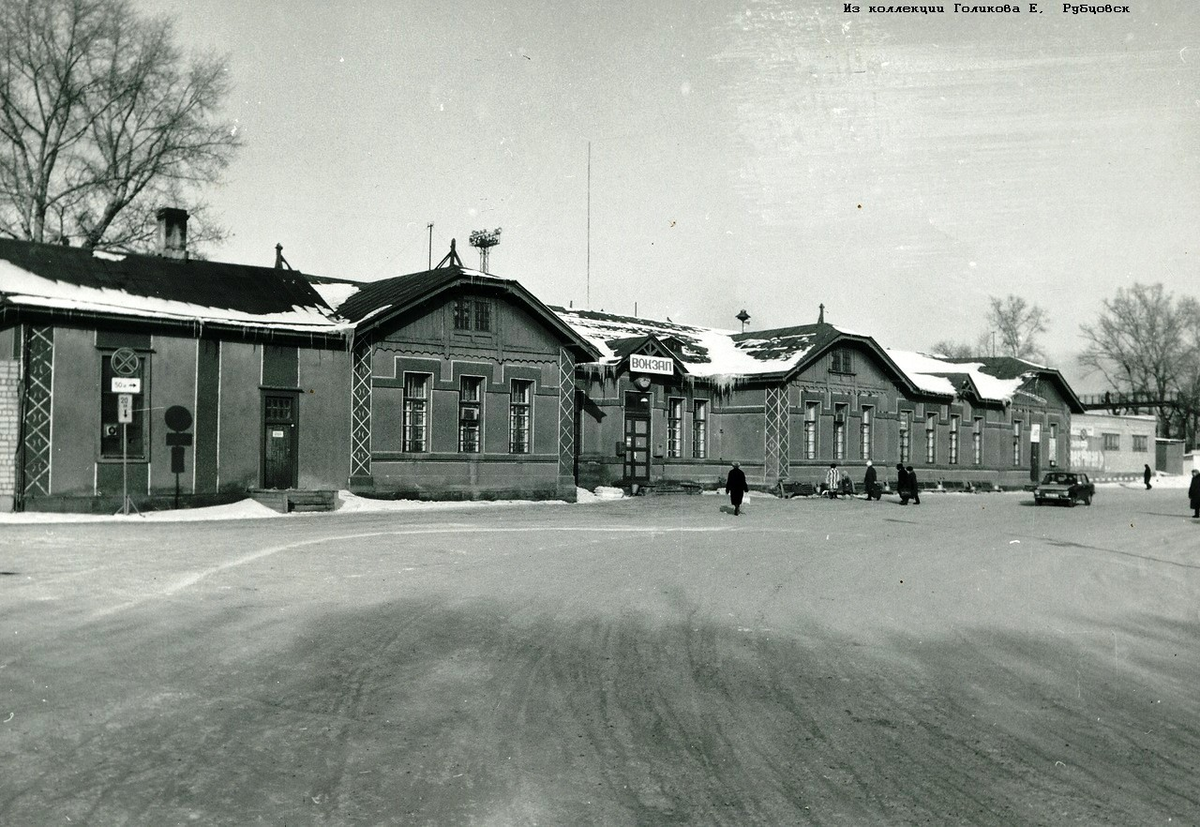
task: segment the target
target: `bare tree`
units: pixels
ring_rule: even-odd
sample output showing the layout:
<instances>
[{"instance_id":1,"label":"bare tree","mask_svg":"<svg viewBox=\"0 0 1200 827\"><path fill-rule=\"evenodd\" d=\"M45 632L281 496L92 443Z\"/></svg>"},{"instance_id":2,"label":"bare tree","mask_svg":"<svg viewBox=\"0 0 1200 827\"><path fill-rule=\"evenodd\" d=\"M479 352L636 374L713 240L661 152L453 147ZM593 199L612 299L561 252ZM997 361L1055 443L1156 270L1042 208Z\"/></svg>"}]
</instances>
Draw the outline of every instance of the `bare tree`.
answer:
<instances>
[{"instance_id":1,"label":"bare tree","mask_svg":"<svg viewBox=\"0 0 1200 827\"><path fill-rule=\"evenodd\" d=\"M1189 297L1177 299L1159 284L1149 285L1136 284L1128 289L1118 289L1115 299L1103 301L1103 313L1094 324L1080 327L1088 346L1077 359L1082 366L1100 374L1116 391L1146 395L1163 403L1155 406L1165 436L1180 435L1194 442L1196 435L1196 421L1200 407L1200 303ZM1173 405L1165 402L1174 397L1179 401Z\"/></svg>"},{"instance_id":2,"label":"bare tree","mask_svg":"<svg viewBox=\"0 0 1200 827\"><path fill-rule=\"evenodd\" d=\"M211 56L186 59L173 42L172 24L164 19L143 17L134 12L127 0L5 0L0 3L0 234L42 242L70 236L88 247L103 245L128 249L144 245L153 225L146 220L159 206L185 204L192 213L205 214L194 190L218 180L240 144L233 130L219 120L219 108L228 92L226 60ZM201 240L219 231L200 222L191 235Z\"/></svg>"},{"instance_id":3,"label":"bare tree","mask_svg":"<svg viewBox=\"0 0 1200 827\"><path fill-rule=\"evenodd\" d=\"M978 355L978 350L969 344L947 340L940 340L932 345L931 349L932 353L952 359L967 358Z\"/></svg>"},{"instance_id":4,"label":"bare tree","mask_svg":"<svg viewBox=\"0 0 1200 827\"><path fill-rule=\"evenodd\" d=\"M997 342L994 351L998 350L999 354L1032 361L1045 360L1045 354L1036 338L1046 331L1048 318L1044 309L1035 304L1029 304L1023 298L1010 294L1003 299L989 297L990 307L987 315L988 331L984 337L984 341L993 334Z\"/></svg>"}]
</instances>

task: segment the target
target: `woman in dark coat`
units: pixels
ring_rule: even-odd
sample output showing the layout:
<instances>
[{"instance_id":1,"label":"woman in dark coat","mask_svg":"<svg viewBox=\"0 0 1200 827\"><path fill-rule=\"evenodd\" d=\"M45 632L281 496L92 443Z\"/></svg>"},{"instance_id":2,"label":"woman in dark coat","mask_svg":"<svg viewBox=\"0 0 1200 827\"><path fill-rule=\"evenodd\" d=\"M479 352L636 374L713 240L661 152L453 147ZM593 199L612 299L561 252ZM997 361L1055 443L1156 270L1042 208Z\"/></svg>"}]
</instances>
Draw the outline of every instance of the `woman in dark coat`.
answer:
<instances>
[{"instance_id":1,"label":"woman in dark coat","mask_svg":"<svg viewBox=\"0 0 1200 827\"><path fill-rule=\"evenodd\" d=\"M1200 518L1200 470L1193 469L1192 476L1188 492L1191 507L1193 508L1193 518Z\"/></svg>"},{"instance_id":2,"label":"woman in dark coat","mask_svg":"<svg viewBox=\"0 0 1200 827\"><path fill-rule=\"evenodd\" d=\"M864 487L868 501L872 499L877 499L876 492L876 487L877 473L871 461L869 459L866 463L866 469L864 477Z\"/></svg>"},{"instance_id":3,"label":"woman in dark coat","mask_svg":"<svg viewBox=\"0 0 1200 827\"><path fill-rule=\"evenodd\" d=\"M738 462L733 462L732 467L728 473L725 492L730 495L730 501L734 508L735 516L740 514L740 506L743 500L744 493L748 491L748 487L745 475Z\"/></svg>"},{"instance_id":4,"label":"woman in dark coat","mask_svg":"<svg viewBox=\"0 0 1200 827\"><path fill-rule=\"evenodd\" d=\"M1145 463L1143 476L1145 488L1147 490L1151 490L1152 486L1150 481L1152 476L1152 472L1149 465Z\"/></svg>"}]
</instances>

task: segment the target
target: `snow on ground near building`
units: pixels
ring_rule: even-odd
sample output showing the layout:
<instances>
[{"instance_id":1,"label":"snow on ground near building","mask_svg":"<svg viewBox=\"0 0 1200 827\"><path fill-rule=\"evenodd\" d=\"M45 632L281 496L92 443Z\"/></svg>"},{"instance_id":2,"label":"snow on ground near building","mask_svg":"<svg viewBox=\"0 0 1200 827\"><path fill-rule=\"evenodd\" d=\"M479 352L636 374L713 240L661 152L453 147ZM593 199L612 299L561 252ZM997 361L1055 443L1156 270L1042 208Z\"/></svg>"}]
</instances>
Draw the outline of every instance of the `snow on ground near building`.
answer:
<instances>
[{"instance_id":1,"label":"snow on ground near building","mask_svg":"<svg viewBox=\"0 0 1200 827\"><path fill-rule=\"evenodd\" d=\"M186 522L320 516L320 513L307 512L284 515L253 500L247 499L232 504L192 509L178 509L138 513L107 515L43 512L0 513L0 524L27 523L78 523L148 521L157 522ZM518 505L566 506L572 504L557 500L531 501L518 500L456 501L386 500L360 497L348 491L340 491L337 514L404 512L427 510L468 509ZM577 489L578 505L624 498L624 493L620 488L598 487L594 493L583 489Z\"/></svg>"}]
</instances>

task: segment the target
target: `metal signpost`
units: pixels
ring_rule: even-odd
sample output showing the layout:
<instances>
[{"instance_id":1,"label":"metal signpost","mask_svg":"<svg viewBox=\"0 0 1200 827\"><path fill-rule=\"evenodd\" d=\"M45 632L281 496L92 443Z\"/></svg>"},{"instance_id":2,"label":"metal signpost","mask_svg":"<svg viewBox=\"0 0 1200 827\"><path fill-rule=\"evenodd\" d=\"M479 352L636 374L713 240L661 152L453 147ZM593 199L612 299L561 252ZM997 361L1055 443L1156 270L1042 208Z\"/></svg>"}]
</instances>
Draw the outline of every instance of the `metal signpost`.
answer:
<instances>
[{"instance_id":1,"label":"metal signpost","mask_svg":"<svg viewBox=\"0 0 1200 827\"><path fill-rule=\"evenodd\" d=\"M111 391L118 394L118 421L122 430L122 456L123 502L119 514L128 515L131 508L140 515L128 494L128 426L133 420L133 395L141 392L141 379L135 376L140 366L140 359L131 348L122 347L113 353L111 360L113 374Z\"/></svg>"},{"instance_id":2,"label":"metal signpost","mask_svg":"<svg viewBox=\"0 0 1200 827\"><path fill-rule=\"evenodd\" d=\"M164 416L165 422L173 433L166 434L166 444L171 447L171 457L172 471L175 475L175 493L174 508L179 508L180 483L179 478L180 474L185 473L184 448L192 445L192 435L186 432L192 425L193 420L191 412L187 408L176 405L168 408Z\"/></svg>"}]
</instances>

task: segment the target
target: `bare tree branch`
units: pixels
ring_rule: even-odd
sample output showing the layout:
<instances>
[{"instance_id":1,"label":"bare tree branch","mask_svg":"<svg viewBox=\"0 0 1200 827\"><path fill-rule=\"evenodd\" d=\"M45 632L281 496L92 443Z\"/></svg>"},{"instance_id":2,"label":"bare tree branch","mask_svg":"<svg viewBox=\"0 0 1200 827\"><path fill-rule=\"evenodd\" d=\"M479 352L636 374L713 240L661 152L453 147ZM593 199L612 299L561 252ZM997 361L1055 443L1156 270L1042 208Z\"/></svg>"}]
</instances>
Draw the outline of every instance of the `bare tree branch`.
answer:
<instances>
[{"instance_id":1,"label":"bare tree branch","mask_svg":"<svg viewBox=\"0 0 1200 827\"><path fill-rule=\"evenodd\" d=\"M152 235L154 210L166 204L186 204L196 213L196 189L220 180L240 143L220 117L220 108L229 91L226 59L212 55L186 59L175 43L171 21L137 15L127 0L5 0L0 5L0 234L46 242L47 219L88 247L111 243L123 247ZM192 234L197 241L207 233Z\"/></svg>"}]
</instances>

